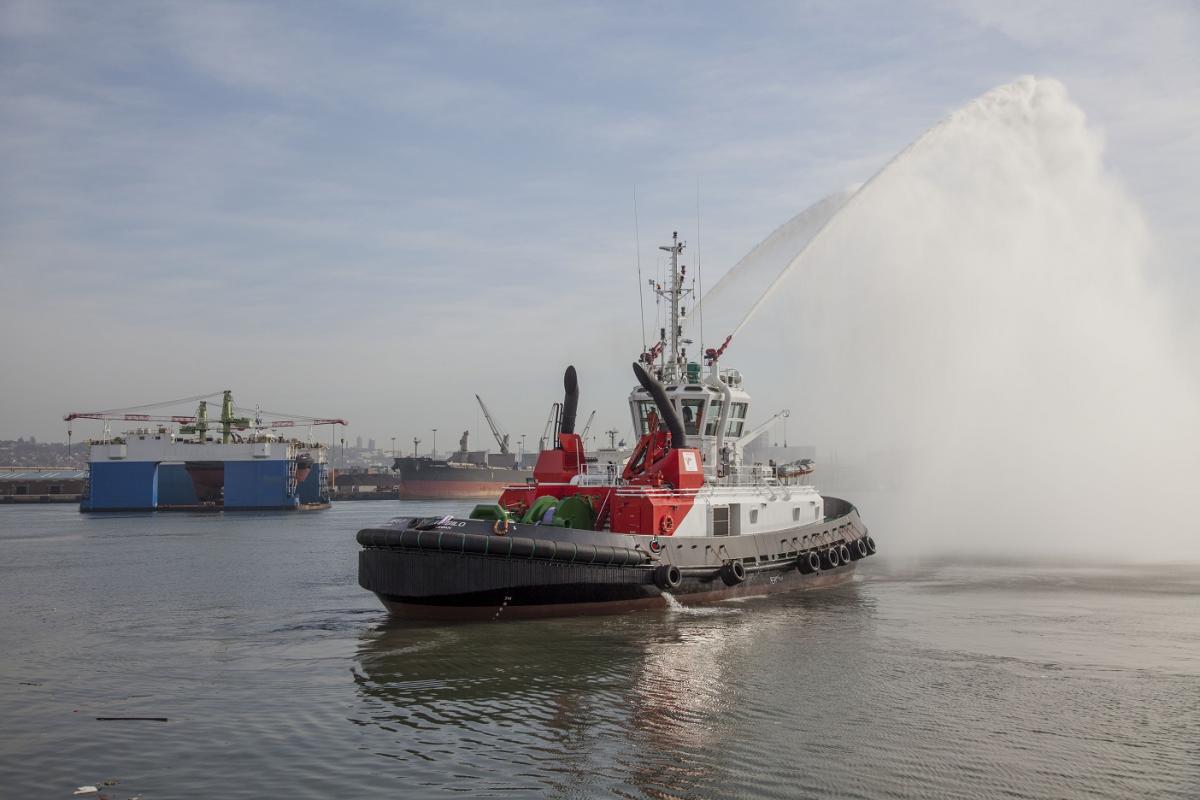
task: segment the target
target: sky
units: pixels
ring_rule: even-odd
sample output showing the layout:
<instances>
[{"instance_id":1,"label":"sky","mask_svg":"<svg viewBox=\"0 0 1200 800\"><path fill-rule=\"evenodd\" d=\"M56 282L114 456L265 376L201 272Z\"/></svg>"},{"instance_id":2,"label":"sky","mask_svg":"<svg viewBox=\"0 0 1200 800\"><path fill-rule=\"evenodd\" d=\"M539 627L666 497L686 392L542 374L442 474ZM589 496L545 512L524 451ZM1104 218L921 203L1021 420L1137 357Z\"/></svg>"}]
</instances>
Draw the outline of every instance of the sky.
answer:
<instances>
[{"instance_id":1,"label":"sky","mask_svg":"<svg viewBox=\"0 0 1200 800\"><path fill-rule=\"evenodd\" d=\"M638 262L648 278L662 265L656 247L678 229L710 285L776 227L821 198L867 180L932 125L988 90L1028 74L1060 80L1105 143L1105 163L1142 209L1155 243L1155 275L1185 312L1200 294L1200 233L1192 220L1200 172L1200 9L1195 2L1063 2L571 3L65 2L0 0L0 437L66 440L63 414L233 389L238 404L351 420L336 436L371 438L411 450L414 436L445 451L465 427L486 438L474 397L479 392L508 433L537 439L568 362L580 369L582 415L598 408L595 431L630 427L622 399L633 382L627 365L641 349ZM77 422L75 437L100 431Z\"/></svg>"}]
</instances>

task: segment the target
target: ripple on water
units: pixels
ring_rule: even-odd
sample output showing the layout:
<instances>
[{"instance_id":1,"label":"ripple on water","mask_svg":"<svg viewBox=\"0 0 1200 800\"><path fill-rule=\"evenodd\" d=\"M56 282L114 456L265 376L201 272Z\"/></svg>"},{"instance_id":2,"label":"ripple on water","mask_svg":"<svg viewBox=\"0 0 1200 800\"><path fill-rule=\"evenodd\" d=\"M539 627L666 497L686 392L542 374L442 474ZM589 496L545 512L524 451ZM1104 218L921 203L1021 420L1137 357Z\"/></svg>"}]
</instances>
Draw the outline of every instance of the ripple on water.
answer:
<instances>
[{"instance_id":1,"label":"ripple on water","mask_svg":"<svg viewBox=\"0 0 1200 800\"><path fill-rule=\"evenodd\" d=\"M355 583L354 529L372 516L359 505L351 513L253 518L96 519L49 512L63 536L7 538L0 566L0 680L2 796L67 796L77 786L117 777L115 796L326 797L412 796L833 797L1196 797L1200 714L1199 570L1169 574L1170 591L1146 591L1144 572L1071 576L1070 584L1000 566L929 568L915 580L879 580L868 563L859 582L833 590L600 618L454 625L394 624ZM168 723L98 722L96 716L167 716Z\"/></svg>"}]
</instances>

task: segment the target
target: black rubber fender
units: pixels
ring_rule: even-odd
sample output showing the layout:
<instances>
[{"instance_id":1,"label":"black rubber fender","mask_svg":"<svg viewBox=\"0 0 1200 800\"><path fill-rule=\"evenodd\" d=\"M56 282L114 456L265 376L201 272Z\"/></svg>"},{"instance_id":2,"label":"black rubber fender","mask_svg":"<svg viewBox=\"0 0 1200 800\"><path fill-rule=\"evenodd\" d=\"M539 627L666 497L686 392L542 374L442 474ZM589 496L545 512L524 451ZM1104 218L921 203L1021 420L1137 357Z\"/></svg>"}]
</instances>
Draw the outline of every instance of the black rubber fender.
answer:
<instances>
[{"instance_id":1,"label":"black rubber fender","mask_svg":"<svg viewBox=\"0 0 1200 800\"><path fill-rule=\"evenodd\" d=\"M847 564L851 562L851 555L849 547L844 543L838 546L838 555L840 563Z\"/></svg>"},{"instance_id":2,"label":"black rubber fender","mask_svg":"<svg viewBox=\"0 0 1200 800\"><path fill-rule=\"evenodd\" d=\"M746 577L746 572L743 563L739 560L732 560L725 563L720 569L719 574L724 583L728 586L734 586L743 582Z\"/></svg>"},{"instance_id":3,"label":"black rubber fender","mask_svg":"<svg viewBox=\"0 0 1200 800\"><path fill-rule=\"evenodd\" d=\"M821 559L816 551L807 551L806 553L802 553L797 560L797 567L802 574L809 574L819 572L821 568Z\"/></svg>"},{"instance_id":4,"label":"black rubber fender","mask_svg":"<svg viewBox=\"0 0 1200 800\"><path fill-rule=\"evenodd\" d=\"M858 560L865 557L869 554L867 546L864 540L860 538L851 543L850 548L850 555L853 560Z\"/></svg>"},{"instance_id":5,"label":"black rubber fender","mask_svg":"<svg viewBox=\"0 0 1200 800\"><path fill-rule=\"evenodd\" d=\"M823 559L822 557L823 566L830 569L838 567L840 563L839 554L836 547L831 547L823 553Z\"/></svg>"},{"instance_id":6,"label":"black rubber fender","mask_svg":"<svg viewBox=\"0 0 1200 800\"><path fill-rule=\"evenodd\" d=\"M876 552L876 546L875 542L872 537L868 533L864 538L868 551L870 555L874 555Z\"/></svg>"},{"instance_id":7,"label":"black rubber fender","mask_svg":"<svg viewBox=\"0 0 1200 800\"><path fill-rule=\"evenodd\" d=\"M682 583L682 575L678 567L672 564L661 564L653 570L653 580L660 590L667 591L677 589Z\"/></svg>"}]
</instances>

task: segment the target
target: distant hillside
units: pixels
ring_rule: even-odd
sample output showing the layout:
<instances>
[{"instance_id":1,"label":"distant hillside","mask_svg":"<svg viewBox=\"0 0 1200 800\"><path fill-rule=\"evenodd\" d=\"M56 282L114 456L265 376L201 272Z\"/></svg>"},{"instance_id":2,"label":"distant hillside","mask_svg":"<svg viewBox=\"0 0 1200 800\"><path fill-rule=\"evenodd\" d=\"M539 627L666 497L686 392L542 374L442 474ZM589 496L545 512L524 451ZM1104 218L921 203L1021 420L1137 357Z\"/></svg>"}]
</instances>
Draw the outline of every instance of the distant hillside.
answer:
<instances>
[{"instance_id":1,"label":"distant hillside","mask_svg":"<svg viewBox=\"0 0 1200 800\"><path fill-rule=\"evenodd\" d=\"M31 467L69 467L82 468L86 467L87 448L85 444L74 443L68 453L68 445L64 443L42 443L31 437L28 439L20 438L16 440L0 440L0 467L14 466Z\"/></svg>"}]
</instances>

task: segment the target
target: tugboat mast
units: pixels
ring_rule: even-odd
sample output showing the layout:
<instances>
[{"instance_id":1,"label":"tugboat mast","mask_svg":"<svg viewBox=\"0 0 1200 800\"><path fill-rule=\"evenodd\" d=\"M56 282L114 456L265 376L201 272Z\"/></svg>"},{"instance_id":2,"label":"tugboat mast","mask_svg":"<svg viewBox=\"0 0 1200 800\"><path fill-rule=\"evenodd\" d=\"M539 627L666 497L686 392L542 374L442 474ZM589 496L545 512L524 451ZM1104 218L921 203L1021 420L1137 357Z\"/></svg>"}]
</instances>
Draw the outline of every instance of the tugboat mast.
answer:
<instances>
[{"instance_id":1,"label":"tugboat mast","mask_svg":"<svg viewBox=\"0 0 1200 800\"><path fill-rule=\"evenodd\" d=\"M657 295L668 300L670 304L669 333L662 337L660 344L669 345L669 358L664 358L662 369L662 379L668 381L680 380L686 373L686 352L682 346L691 342L682 338L683 330L683 318L686 314L682 305L683 299L693 291L689 288L685 288L683 283L687 267L679 265L679 257L685 246L679 238L676 230L671 245L658 247L663 251L671 254L670 278L666 287L652 280L649 282Z\"/></svg>"}]
</instances>

